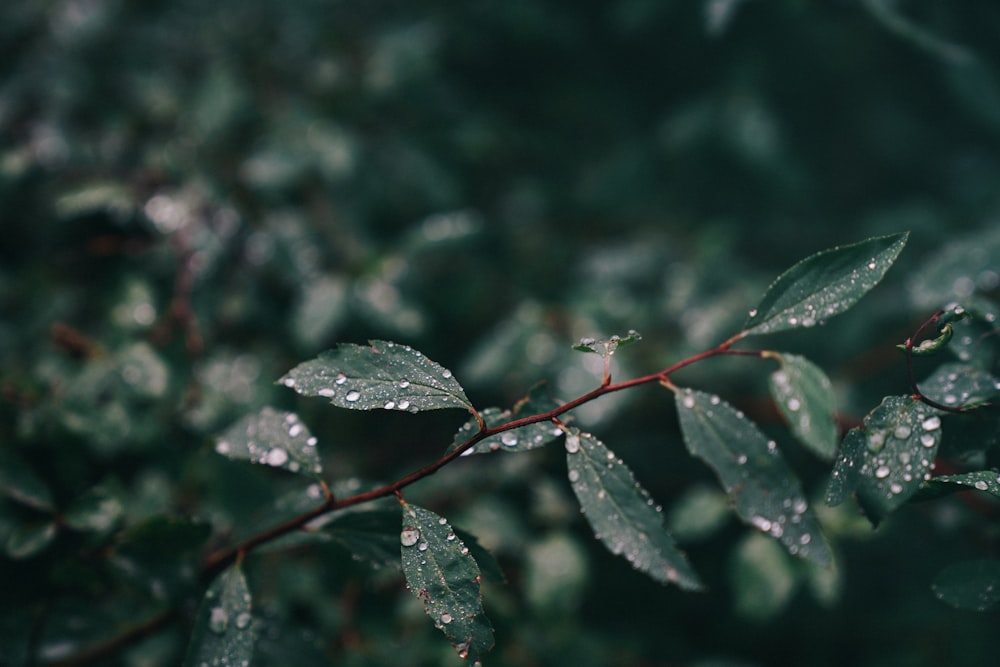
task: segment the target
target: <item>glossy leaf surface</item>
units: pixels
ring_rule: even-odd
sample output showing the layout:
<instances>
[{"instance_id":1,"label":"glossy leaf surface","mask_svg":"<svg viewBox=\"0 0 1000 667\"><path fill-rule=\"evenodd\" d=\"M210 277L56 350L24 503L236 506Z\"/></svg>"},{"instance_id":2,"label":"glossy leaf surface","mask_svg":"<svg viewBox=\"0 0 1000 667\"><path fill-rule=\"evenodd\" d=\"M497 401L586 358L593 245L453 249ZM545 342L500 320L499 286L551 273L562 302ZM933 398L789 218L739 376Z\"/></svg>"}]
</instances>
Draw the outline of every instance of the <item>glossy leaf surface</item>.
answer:
<instances>
[{"instance_id":1,"label":"glossy leaf surface","mask_svg":"<svg viewBox=\"0 0 1000 667\"><path fill-rule=\"evenodd\" d=\"M322 470L316 445L317 440L295 414L266 407L256 414L247 416L235 423L218 438L215 448L216 452L231 459L243 460L305 474L319 474Z\"/></svg>"},{"instance_id":2,"label":"glossy leaf surface","mask_svg":"<svg viewBox=\"0 0 1000 667\"><path fill-rule=\"evenodd\" d=\"M920 382L920 390L926 396L937 402L950 407L968 407L993 401L1000 397L1000 380L978 365L955 362L941 364L928 378Z\"/></svg>"},{"instance_id":3,"label":"glossy leaf surface","mask_svg":"<svg viewBox=\"0 0 1000 667\"><path fill-rule=\"evenodd\" d=\"M992 560L979 560L952 564L946 568L936 577L932 587L936 596L944 602L956 608L981 612L994 610L1000 607L1000 561Z\"/></svg>"},{"instance_id":4,"label":"glossy leaf surface","mask_svg":"<svg viewBox=\"0 0 1000 667\"><path fill-rule=\"evenodd\" d=\"M519 452L540 448L561 436L563 432L550 421L543 421L507 431L489 437L475 444L467 453L483 454L496 451ZM517 403L512 410L504 410L494 407L484 409L479 413L489 427L495 427L520 418L543 413L558 407L559 403L550 398L546 385L538 384L531 391L528 396ZM476 419L469 419L456 434L450 450L467 441L479 432L479 425Z\"/></svg>"},{"instance_id":5,"label":"glossy leaf surface","mask_svg":"<svg viewBox=\"0 0 1000 667\"><path fill-rule=\"evenodd\" d=\"M473 407L462 388L449 371L409 346L384 341L372 340L369 345L342 344L312 360L300 364L283 376L279 382L303 395L324 397L338 407L362 410L384 409L414 412L450 408L460 408L473 411Z\"/></svg>"},{"instance_id":6,"label":"glossy leaf surface","mask_svg":"<svg viewBox=\"0 0 1000 667\"><path fill-rule=\"evenodd\" d=\"M864 429L853 429L846 438L834 470L827 501L834 504L841 501L854 490L872 522L877 522L906 502L930 476L931 467L941 440L941 420L934 410L910 397L889 396L864 419Z\"/></svg>"},{"instance_id":7,"label":"glossy leaf surface","mask_svg":"<svg viewBox=\"0 0 1000 667\"><path fill-rule=\"evenodd\" d=\"M421 507L403 502L402 530L399 535L403 569L409 589L423 604L436 627L442 631L462 658L468 658L473 664L494 646L492 627L483 610L480 587L480 570L469 550L444 518Z\"/></svg>"},{"instance_id":8,"label":"glossy leaf surface","mask_svg":"<svg viewBox=\"0 0 1000 667\"><path fill-rule=\"evenodd\" d=\"M765 334L795 328L813 326L850 308L882 279L905 245L908 234L902 233L869 239L856 244L828 249L802 260L777 278L768 289L759 305L753 309L743 327L744 334Z\"/></svg>"},{"instance_id":9,"label":"glossy leaf surface","mask_svg":"<svg viewBox=\"0 0 1000 667\"><path fill-rule=\"evenodd\" d=\"M1000 473L993 470L980 470L961 474L937 476L926 482L921 489L921 496L925 495L932 497L954 492L971 491L976 491L990 494L1000 498Z\"/></svg>"},{"instance_id":10,"label":"glossy leaf surface","mask_svg":"<svg viewBox=\"0 0 1000 667\"><path fill-rule=\"evenodd\" d=\"M714 470L725 490L732 498L737 513L743 520L780 541L790 553L825 564L830 561L831 556L815 515L807 501L799 481L772 441L741 413L717 396L695 390L683 389L676 392L676 402L685 443L691 454L703 460Z\"/></svg>"},{"instance_id":11,"label":"glossy leaf surface","mask_svg":"<svg viewBox=\"0 0 1000 667\"><path fill-rule=\"evenodd\" d=\"M254 635L252 627L251 595L240 566L234 565L224 571L215 579L206 592L199 609L185 661L185 667L199 667L203 665L218 665L249 666L252 658L254 646Z\"/></svg>"},{"instance_id":12,"label":"glossy leaf surface","mask_svg":"<svg viewBox=\"0 0 1000 667\"><path fill-rule=\"evenodd\" d=\"M673 583L685 589L698 589L703 586L696 574L665 528L663 515L647 492L635 479L631 470L599 440L592 435L573 429L566 436L568 476L582 510L596 535L612 553L623 556L638 570L663 583Z\"/></svg>"},{"instance_id":13,"label":"glossy leaf surface","mask_svg":"<svg viewBox=\"0 0 1000 667\"><path fill-rule=\"evenodd\" d=\"M826 374L817 366L803 356L782 353L775 356L781 365L780 369L771 374L769 383L772 396L795 437L814 453L825 460L831 460L836 451L838 433L835 418L835 401L832 384Z\"/></svg>"}]
</instances>

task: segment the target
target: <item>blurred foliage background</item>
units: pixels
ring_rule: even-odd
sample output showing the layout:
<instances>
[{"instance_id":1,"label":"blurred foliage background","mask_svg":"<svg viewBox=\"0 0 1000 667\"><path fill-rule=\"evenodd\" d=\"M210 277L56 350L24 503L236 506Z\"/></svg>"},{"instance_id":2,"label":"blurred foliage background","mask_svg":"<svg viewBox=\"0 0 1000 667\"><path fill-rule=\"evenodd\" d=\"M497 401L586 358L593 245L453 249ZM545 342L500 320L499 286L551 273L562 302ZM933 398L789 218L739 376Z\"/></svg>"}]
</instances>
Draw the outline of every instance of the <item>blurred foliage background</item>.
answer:
<instances>
[{"instance_id":1,"label":"blurred foliage background","mask_svg":"<svg viewBox=\"0 0 1000 667\"><path fill-rule=\"evenodd\" d=\"M853 311L819 329L773 337L766 345L810 356L835 379L844 425L853 425L885 395L908 393L903 359L891 347L948 300L996 292L1000 277L1000 6L987 2L742 0L578 2L527 0L444 2L22 0L0 4L0 345L2 474L0 665L42 664L65 658L199 592L196 571L204 552L276 523L304 482L214 455L212 438L242 414L268 404L296 410L319 438L332 486L346 489L395 478L441 455L463 416L342 413L272 384L283 372L336 342L382 338L408 343L455 372L477 406L510 405L541 379L564 401L592 388L601 372L570 347L579 337L641 331L645 340L616 356L616 378L651 372L729 337L777 273L814 251L881 233L912 230L910 245L889 279ZM996 617L952 610L935 600L928 587L937 570L957 558L995 553L997 506L961 498L907 508L874 532L851 507L828 510L823 520L839 559L837 572L814 572L731 520L707 470L684 453L668 393L640 388L583 407L575 417L621 455L663 506L711 591L690 595L654 584L605 552L582 525L557 450L462 460L406 494L472 532L498 556L509 581L486 587L486 607L498 631L494 665L983 665L995 656ZM341 544L248 556L261 638L255 665L434 665L460 663L403 587L397 569L356 561ZM775 435L813 493L821 498L828 469L791 444L767 398L764 361L713 360L677 374L676 382L722 393ZM191 618L184 617L99 664L179 665Z\"/></svg>"}]
</instances>

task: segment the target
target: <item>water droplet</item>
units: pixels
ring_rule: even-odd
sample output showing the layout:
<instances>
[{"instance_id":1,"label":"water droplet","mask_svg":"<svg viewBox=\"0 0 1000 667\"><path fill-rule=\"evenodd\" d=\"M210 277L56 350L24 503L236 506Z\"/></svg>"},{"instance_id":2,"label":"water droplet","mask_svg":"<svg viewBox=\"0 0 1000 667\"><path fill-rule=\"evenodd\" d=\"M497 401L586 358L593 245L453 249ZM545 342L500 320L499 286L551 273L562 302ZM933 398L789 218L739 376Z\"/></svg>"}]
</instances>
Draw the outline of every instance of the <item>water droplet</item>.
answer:
<instances>
[{"instance_id":1,"label":"water droplet","mask_svg":"<svg viewBox=\"0 0 1000 667\"><path fill-rule=\"evenodd\" d=\"M988 484L985 480L976 481L974 485L977 490L986 491L988 488Z\"/></svg>"},{"instance_id":2,"label":"water droplet","mask_svg":"<svg viewBox=\"0 0 1000 667\"><path fill-rule=\"evenodd\" d=\"M579 481L580 475L577 470L571 470L568 474L568 478L571 483L575 483Z\"/></svg>"},{"instance_id":3,"label":"water droplet","mask_svg":"<svg viewBox=\"0 0 1000 667\"><path fill-rule=\"evenodd\" d=\"M408 547L414 546L419 541L420 535L419 531L414 528L405 528L400 534L400 540L402 545Z\"/></svg>"},{"instance_id":4,"label":"water droplet","mask_svg":"<svg viewBox=\"0 0 1000 667\"><path fill-rule=\"evenodd\" d=\"M885 434L880 431L870 432L867 439L868 446L872 451L876 451L880 450L884 443L885 438Z\"/></svg>"},{"instance_id":5,"label":"water droplet","mask_svg":"<svg viewBox=\"0 0 1000 667\"><path fill-rule=\"evenodd\" d=\"M403 379L399 381L398 385L399 387L404 389L410 387L410 383L407 379Z\"/></svg>"},{"instance_id":6,"label":"water droplet","mask_svg":"<svg viewBox=\"0 0 1000 667\"><path fill-rule=\"evenodd\" d=\"M694 396L688 393L683 399L682 403L684 407L690 409L695 407L696 402Z\"/></svg>"},{"instance_id":7,"label":"water droplet","mask_svg":"<svg viewBox=\"0 0 1000 667\"><path fill-rule=\"evenodd\" d=\"M428 543L424 541L420 541L418 545L418 550L422 552L427 550L429 545L428 544Z\"/></svg>"},{"instance_id":8,"label":"water droplet","mask_svg":"<svg viewBox=\"0 0 1000 667\"><path fill-rule=\"evenodd\" d=\"M925 433L920 437L921 444L925 447L930 448L934 446L936 441L934 436L930 433Z\"/></svg>"},{"instance_id":9,"label":"water droplet","mask_svg":"<svg viewBox=\"0 0 1000 667\"><path fill-rule=\"evenodd\" d=\"M324 387L317 392L319 396L329 398L334 396L336 392L334 388L328 387Z\"/></svg>"},{"instance_id":10,"label":"water droplet","mask_svg":"<svg viewBox=\"0 0 1000 667\"><path fill-rule=\"evenodd\" d=\"M295 422L289 429L288 433L290 437L294 438L301 434L303 428L301 424Z\"/></svg>"},{"instance_id":11,"label":"water droplet","mask_svg":"<svg viewBox=\"0 0 1000 667\"><path fill-rule=\"evenodd\" d=\"M449 532L446 536L446 540L450 541L454 541L456 538L456 534L453 532Z\"/></svg>"},{"instance_id":12,"label":"water droplet","mask_svg":"<svg viewBox=\"0 0 1000 667\"><path fill-rule=\"evenodd\" d=\"M717 395L712 395L710 399L710 403L713 405L719 405L721 401L720 397Z\"/></svg>"},{"instance_id":13,"label":"water droplet","mask_svg":"<svg viewBox=\"0 0 1000 667\"><path fill-rule=\"evenodd\" d=\"M911 427L906 424L899 424L895 429L893 434L895 438L900 439L905 439L909 437L911 433Z\"/></svg>"},{"instance_id":14,"label":"water droplet","mask_svg":"<svg viewBox=\"0 0 1000 667\"><path fill-rule=\"evenodd\" d=\"M567 453L574 454L578 452L580 448L580 440L579 436L573 435L567 435L565 442L565 446Z\"/></svg>"},{"instance_id":15,"label":"water droplet","mask_svg":"<svg viewBox=\"0 0 1000 667\"><path fill-rule=\"evenodd\" d=\"M799 541L801 545L806 545L810 543L812 539L810 533L805 533L800 536Z\"/></svg>"},{"instance_id":16,"label":"water droplet","mask_svg":"<svg viewBox=\"0 0 1000 667\"><path fill-rule=\"evenodd\" d=\"M737 462L739 465L743 465L747 462L748 458L745 454L740 454L737 458Z\"/></svg>"},{"instance_id":17,"label":"water droplet","mask_svg":"<svg viewBox=\"0 0 1000 667\"><path fill-rule=\"evenodd\" d=\"M314 436L312 436L307 439L306 444L308 446L313 447L317 445L317 438Z\"/></svg>"},{"instance_id":18,"label":"water droplet","mask_svg":"<svg viewBox=\"0 0 1000 667\"><path fill-rule=\"evenodd\" d=\"M758 313L758 309L751 309L748 314L750 318L752 318L756 317Z\"/></svg>"},{"instance_id":19,"label":"water droplet","mask_svg":"<svg viewBox=\"0 0 1000 667\"><path fill-rule=\"evenodd\" d=\"M395 404L396 405L394 401L390 400L385 403L383 407L387 410L391 410L395 408Z\"/></svg>"},{"instance_id":20,"label":"water droplet","mask_svg":"<svg viewBox=\"0 0 1000 667\"><path fill-rule=\"evenodd\" d=\"M345 395L345 400L349 402L354 402L358 401L361 395L357 390L352 390Z\"/></svg>"},{"instance_id":21,"label":"water droplet","mask_svg":"<svg viewBox=\"0 0 1000 667\"><path fill-rule=\"evenodd\" d=\"M252 617L250 613L246 612L241 612L236 619L236 624L237 628L241 629L246 629L250 624Z\"/></svg>"},{"instance_id":22,"label":"water droplet","mask_svg":"<svg viewBox=\"0 0 1000 667\"><path fill-rule=\"evenodd\" d=\"M876 267L876 262L873 260L869 262L868 267L869 269L874 270Z\"/></svg>"},{"instance_id":23,"label":"water droplet","mask_svg":"<svg viewBox=\"0 0 1000 667\"><path fill-rule=\"evenodd\" d=\"M218 441L215 448L218 454L227 455L230 451L230 444L226 441Z\"/></svg>"},{"instance_id":24,"label":"water droplet","mask_svg":"<svg viewBox=\"0 0 1000 667\"><path fill-rule=\"evenodd\" d=\"M890 486L890 492L895 495L901 493L903 489L899 483L893 482Z\"/></svg>"},{"instance_id":25,"label":"water droplet","mask_svg":"<svg viewBox=\"0 0 1000 667\"><path fill-rule=\"evenodd\" d=\"M439 525L445 525L447 524L447 520L443 517L440 517L438 521Z\"/></svg>"},{"instance_id":26,"label":"water droplet","mask_svg":"<svg viewBox=\"0 0 1000 667\"><path fill-rule=\"evenodd\" d=\"M442 377L447 379L452 377L452 373L451 371L447 369L443 371L442 376Z\"/></svg>"},{"instance_id":27,"label":"water droplet","mask_svg":"<svg viewBox=\"0 0 1000 667\"><path fill-rule=\"evenodd\" d=\"M399 409L404 410L408 409L410 407L410 403L409 401L404 399L404 400L399 401L397 405Z\"/></svg>"},{"instance_id":28,"label":"water droplet","mask_svg":"<svg viewBox=\"0 0 1000 667\"><path fill-rule=\"evenodd\" d=\"M772 522L765 518L761 516L755 515L750 520L751 524L755 526L761 530L766 532L771 530L772 526Z\"/></svg>"},{"instance_id":29,"label":"water droplet","mask_svg":"<svg viewBox=\"0 0 1000 667\"><path fill-rule=\"evenodd\" d=\"M440 619L443 624L450 624L453 619L451 614L447 612L441 614Z\"/></svg>"},{"instance_id":30,"label":"water droplet","mask_svg":"<svg viewBox=\"0 0 1000 667\"><path fill-rule=\"evenodd\" d=\"M289 387L294 387L296 382L294 378L290 377L284 377L283 382L284 386Z\"/></svg>"},{"instance_id":31,"label":"water droplet","mask_svg":"<svg viewBox=\"0 0 1000 667\"><path fill-rule=\"evenodd\" d=\"M223 607L215 607L210 610L209 629L213 632L220 634L224 633L228 626L228 614Z\"/></svg>"},{"instance_id":32,"label":"water droplet","mask_svg":"<svg viewBox=\"0 0 1000 667\"><path fill-rule=\"evenodd\" d=\"M341 373L339 373L336 377L334 382L338 385L342 385L346 382L347 378L345 374Z\"/></svg>"},{"instance_id":33,"label":"water droplet","mask_svg":"<svg viewBox=\"0 0 1000 667\"><path fill-rule=\"evenodd\" d=\"M801 407L801 403L797 398L792 398L787 401L787 406L790 411L794 412L798 411Z\"/></svg>"},{"instance_id":34,"label":"water droplet","mask_svg":"<svg viewBox=\"0 0 1000 667\"><path fill-rule=\"evenodd\" d=\"M882 479L888 477L890 473L890 469L887 466L883 465L877 468L875 472L875 477Z\"/></svg>"},{"instance_id":35,"label":"water droplet","mask_svg":"<svg viewBox=\"0 0 1000 667\"><path fill-rule=\"evenodd\" d=\"M518 438L517 434L508 431L501 434L500 439L503 445L511 447L516 446L518 442Z\"/></svg>"},{"instance_id":36,"label":"water droplet","mask_svg":"<svg viewBox=\"0 0 1000 667\"><path fill-rule=\"evenodd\" d=\"M941 424L940 418L937 416L932 416L922 422L922 428L926 431L932 431L940 428Z\"/></svg>"},{"instance_id":37,"label":"water droplet","mask_svg":"<svg viewBox=\"0 0 1000 667\"><path fill-rule=\"evenodd\" d=\"M288 461L289 457L287 451L281 448L273 448L264 456L264 463L276 467L284 465Z\"/></svg>"}]
</instances>

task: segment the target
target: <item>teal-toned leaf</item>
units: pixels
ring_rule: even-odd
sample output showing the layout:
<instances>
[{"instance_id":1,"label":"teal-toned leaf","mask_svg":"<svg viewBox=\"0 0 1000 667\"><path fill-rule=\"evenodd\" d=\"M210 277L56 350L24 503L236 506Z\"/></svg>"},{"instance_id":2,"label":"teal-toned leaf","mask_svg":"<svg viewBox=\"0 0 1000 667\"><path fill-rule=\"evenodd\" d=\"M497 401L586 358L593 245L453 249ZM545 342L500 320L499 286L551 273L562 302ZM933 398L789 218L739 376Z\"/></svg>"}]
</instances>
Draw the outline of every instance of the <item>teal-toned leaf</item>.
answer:
<instances>
[{"instance_id":1,"label":"teal-toned leaf","mask_svg":"<svg viewBox=\"0 0 1000 667\"><path fill-rule=\"evenodd\" d=\"M7 555L13 559L24 559L32 557L45 550L53 541L57 534L57 527L53 521L45 521L37 522L33 521L17 525L8 536L5 548Z\"/></svg>"},{"instance_id":2,"label":"teal-toned leaf","mask_svg":"<svg viewBox=\"0 0 1000 667\"><path fill-rule=\"evenodd\" d=\"M480 441L465 453L483 454L497 451L518 452L536 449L544 446L561 436L563 432L547 420L500 433ZM543 413L559 407L559 403L550 397L546 385L541 383L532 388L528 396L517 403L512 411L493 407L479 411L488 427L493 428L514 420ZM470 418L458 431L449 450L453 449L472 438L480 429L478 421Z\"/></svg>"},{"instance_id":3,"label":"teal-toned leaf","mask_svg":"<svg viewBox=\"0 0 1000 667\"><path fill-rule=\"evenodd\" d=\"M27 462L6 449L0 449L0 493L9 498L34 509L47 512L54 511L54 502L51 492L48 487L34 472Z\"/></svg>"},{"instance_id":4,"label":"teal-toned leaf","mask_svg":"<svg viewBox=\"0 0 1000 667\"><path fill-rule=\"evenodd\" d=\"M944 569L935 579L932 587L936 596L944 602L956 608L981 612L994 610L1000 607L1000 561L992 560L978 560L952 564Z\"/></svg>"},{"instance_id":5,"label":"teal-toned leaf","mask_svg":"<svg viewBox=\"0 0 1000 667\"><path fill-rule=\"evenodd\" d=\"M935 477L924 483L921 489L921 497L936 497L950 492L977 491L1000 497L1000 473L992 470L980 470L962 474L946 475Z\"/></svg>"},{"instance_id":6,"label":"teal-toned leaf","mask_svg":"<svg viewBox=\"0 0 1000 667\"><path fill-rule=\"evenodd\" d=\"M994 401L1000 397L1000 380L981 367L959 362L943 363L927 378L920 383L920 390L924 395L941 404L951 407L970 407Z\"/></svg>"},{"instance_id":7,"label":"teal-toned leaf","mask_svg":"<svg viewBox=\"0 0 1000 667\"><path fill-rule=\"evenodd\" d=\"M240 566L236 564L223 571L211 584L201 603L184 663L185 667L199 667L203 665L249 665L253 655L254 633L252 628L251 595Z\"/></svg>"},{"instance_id":8,"label":"teal-toned leaf","mask_svg":"<svg viewBox=\"0 0 1000 667\"><path fill-rule=\"evenodd\" d=\"M995 286L996 277L1000 272L1000 227L991 225L961 236L949 235L950 240L939 247L934 254L921 261L920 271L914 272L908 283L911 301L920 310L931 311L951 302L958 302L967 308L979 293L991 291ZM960 328L956 327L956 336Z\"/></svg>"},{"instance_id":9,"label":"teal-toned leaf","mask_svg":"<svg viewBox=\"0 0 1000 667\"><path fill-rule=\"evenodd\" d=\"M683 588L695 590L702 588L700 580L665 528L663 515L644 488L636 481L631 470L600 441L592 435L573 428L566 436L568 476L583 512L595 534L613 554L624 556L635 568L662 583L673 583Z\"/></svg>"},{"instance_id":10,"label":"teal-toned leaf","mask_svg":"<svg viewBox=\"0 0 1000 667\"><path fill-rule=\"evenodd\" d=\"M156 599L170 599L185 597L196 583L204 545L212 533L210 525L183 519L159 516L127 529L117 539L108 557L109 564L126 580L146 590Z\"/></svg>"},{"instance_id":11,"label":"teal-toned leaf","mask_svg":"<svg viewBox=\"0 0 1000 667\"><path fill-rule=\"evenodd\" d=\"M838 247L815 254L801 261L777 278L768 289L759 305L751 311L743 329L743 335L772 333L789 329L812 326L847 310L880 282L905 245L908 233L901 233L888 236L871 238L856 244Z\"/></svg>"},{"instance_id":12,"label":"teal-toned leaf","mask_svg":"<svg viewBox=\"0 0 1000 667\"><path fill-rule=\"evenodd\" d=\"M737 514L745 521L782 542L789 553L824 564L830 562L831 554L819 527L818 521L806 499L799 481L772 441L740 412L716 396L690 389L676 391L676 402L684 441L691 454L705 461L716 473L725 490L733 500Z\"/></svg>"},{"instance_id":13,"label":"teal-toned leaf","mask_svg":"<svg viewBox=\"0 0 1000 667\"><path fill-rule=\"evenodd\" d=\"M669 513L667 524L672 534L682 543L691 543L707 539L719 531L731 517L728 498L717 487L700 484L688 489L672 507Z\"/></svg>"},{"instance_id":14,"label":"teal-toned leaf","mask_svg":"<svg viewBox=\"0 0 1000 667\"><path fill-rule=\"evenodd\" d=\"M480 571L470 552L445 519L426 509L403 502L402 530L399 535L403 569L409 590L424 604L425 610L462 658L468 658L473 664L494 646L493 631L482 607L480 587Z\"/></svg>"},{"instance_id":15,"label":"teal-toned leaf","mask_svg":"<svg viewBox=\"0 0 1000 667\"><path fill-rule=\"evenodd\" d=\"M248 460L253 463L262 464L299 473L313 475L319 474L322 470L316 445L316 439L294 413L279 411L268 406L255 415L248 415L234 424L217 439L215 450L220 454L234 460Z\"/></svg>"},{"instance_id":16,"label":"teal-toned leaf","mask_svg":"<svg viewBox=\"0 0 1000 667\"><path fill-rule=\"evenodd\" d=\"M835 506L844 502L857 488L860 478L860 470L865 461L865 453L867 442L864 430L856 428L848 431L841 443L840 454L836 462L829 483L826 498L827 505Z\"/></svg>"},{"instance_id":17,"label":"teal-toned leaf","mask_svg":"<svg viewBox=\"0 0 1000 667\"><path fill-rule=\"evenodd\" d=\"M324 526L323 532L347 549L355 559L366 561L374 568L380 568L391 565L398 566L400 543L400 513L398 509L364 511L344 511Z\"/></svg>"},{"instance_id":18,"label":"teal-toned leaf","mask_svg":"<svg viewBox=\"0 0 1000 667\"><path fill-rule=\"evenodd\" d=\"M852 484L869 518L876 523L909 500L924 481L930 479L930 472L941 438L941 421L935 410L907 396L889 396L864 419L864 429L848 434L834 473L839 489L838 493L828 492L828 499L841 499Z\"/></svg>"},{"instance_id":19,"label":"teal-toned leaf","mask_svg":"<svg viewBox=\"0 0 1000 667\"><path fill-rule=\"evenodd\" d=\"M496 583L506 583L506 578L498 562L491 552L481 545L477 537L461 529L454 527L453 530L457 536L469 550L481 572L482 576L487 580Z\"/></svg>"},{"instance_id":20,"label":"teal-toned leaf","mask_svg":"<svg viewBox=\"0 0 1000 667\"><path fill-rule=\"evenodd\" d=\"M64 519L67 525L75 530L102 533L106 532L116 527L124 515L125 509L122 499L115 490L107 486L99 486L91 489L75 500L67 509L64 514Z\"/></svg>"},{"instance_id":21,"label":"teal-toned leaf","mask_svg":"<svg viewBox=\"0 0 1000 667\"><path fill-rule=\"evenodd\" d=\"M796 355L783 353L773 355L782 366L770 376L770 388L772 396L796 438L817 455L825 460L831 460L836 452L838 432L835 420L835 399L831 382L821 369L806 358Z\"/></svg>"},{"instance_id":22,"label":"teal-toned leaf","mask_svg":"<svg viewBox=\"0 0 1000 667\"><path fill-rule=\"evenodd\" d=\"M641 340L642 336L636 330L632 329L624 336L615 334L606 339L601 339L590 337L581 338L578 344L573 346L574 350L599 354L603 357L608 358L612 356L618 349L635 342Z\"/></svg>"},{"instance_id":23,"label":"teal-toned leaf","mask_svg":"<svg viewBox=\"0 0 1000 667\"><path fill-rule=\"evenodd\" d=\"M777 543L758 534L750 534L745 537L734 552L730 570L735 610L742 616L760 621L770 618L781 612L789 602L797 586L797 578L790 558Z\"/></svg>"},{"instance_id":24,"label":"teal-toned leaf","mask_svg":"<svg viewBox=\"0 0 1000 667\"><path fill-rule=\"evenodd\" d=\"M374 340L368 346L342 344L312 360L298 365L278 381L304 395L328 398L333 405L344 408L364 410L382 409L414 412L450 408L474 409L461 387L449 371L411 347L390 342Z\"/></svg>"}]
</instances>

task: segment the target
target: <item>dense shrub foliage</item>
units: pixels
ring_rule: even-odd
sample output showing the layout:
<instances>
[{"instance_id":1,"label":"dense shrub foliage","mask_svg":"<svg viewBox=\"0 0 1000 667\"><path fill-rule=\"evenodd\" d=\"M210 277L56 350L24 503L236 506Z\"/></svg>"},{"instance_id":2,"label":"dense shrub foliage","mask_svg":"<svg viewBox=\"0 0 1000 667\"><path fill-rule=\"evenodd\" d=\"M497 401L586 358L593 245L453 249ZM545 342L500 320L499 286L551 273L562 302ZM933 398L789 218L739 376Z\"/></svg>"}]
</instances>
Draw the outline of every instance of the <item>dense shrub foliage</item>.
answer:
<instances>
[{"instance_id":1,"label":"dense shrub foliage","mask_svg":"<svg viewBox=\"0 0 1000 667\"><path fill-rule=\"evenodd\" d=\"M982 665L994 662L1000 564L997 559L1000 254L996 185L1000 180L1000 11L989 3L730 1L371 3L28 1L0 5L0 576L0 665L426 665L482 663L488 665Z\"/></svg>"}]
</instances>

